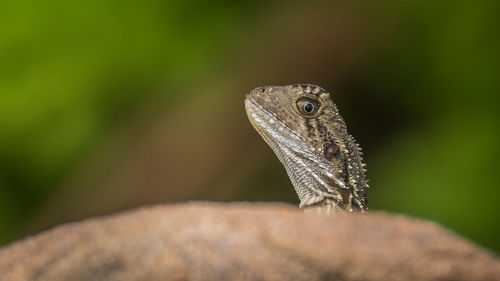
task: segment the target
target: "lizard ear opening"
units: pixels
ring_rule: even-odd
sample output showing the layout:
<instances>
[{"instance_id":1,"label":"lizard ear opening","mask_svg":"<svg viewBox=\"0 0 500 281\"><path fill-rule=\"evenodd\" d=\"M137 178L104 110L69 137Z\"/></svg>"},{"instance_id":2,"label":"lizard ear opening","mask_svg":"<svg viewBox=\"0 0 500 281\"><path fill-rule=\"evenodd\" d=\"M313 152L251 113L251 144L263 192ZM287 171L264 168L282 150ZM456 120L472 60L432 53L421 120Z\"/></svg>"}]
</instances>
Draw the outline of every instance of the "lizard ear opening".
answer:
<instances>
[{"instance_id":1,"label":"lizard ear opening","mask_svg":"<svg viewBox=\"0 0 500 281\"><path fill-rule=\"evenodd\" d=\"M338 145L334 143L329 143L331 144L327 144L324 149L324 155L327 160L331 161L335 160L339 160L341 157L341 153L340 149Z\"/></svg>"}]
</instances>

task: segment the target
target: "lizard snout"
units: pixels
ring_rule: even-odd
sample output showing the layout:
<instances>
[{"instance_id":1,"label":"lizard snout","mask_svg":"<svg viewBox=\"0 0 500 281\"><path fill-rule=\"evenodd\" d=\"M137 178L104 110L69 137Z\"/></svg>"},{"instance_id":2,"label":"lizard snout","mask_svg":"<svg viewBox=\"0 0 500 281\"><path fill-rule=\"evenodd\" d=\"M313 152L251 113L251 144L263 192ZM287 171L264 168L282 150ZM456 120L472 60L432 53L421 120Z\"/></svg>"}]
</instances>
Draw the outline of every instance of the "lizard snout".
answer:
<instances>
[{"instance_id":1,"label":"lizard snout","mask_svg":"<svg viewBox=\"0 0 500 281\"><path fill-rule=\"evenodd\" d=\"M246 98L250 98L254 97L259 94L264 93L267 87L265 86L260 86L262 87L258 87L250 91L250 92L245 95Z\"/></svg>"}]
</instances>

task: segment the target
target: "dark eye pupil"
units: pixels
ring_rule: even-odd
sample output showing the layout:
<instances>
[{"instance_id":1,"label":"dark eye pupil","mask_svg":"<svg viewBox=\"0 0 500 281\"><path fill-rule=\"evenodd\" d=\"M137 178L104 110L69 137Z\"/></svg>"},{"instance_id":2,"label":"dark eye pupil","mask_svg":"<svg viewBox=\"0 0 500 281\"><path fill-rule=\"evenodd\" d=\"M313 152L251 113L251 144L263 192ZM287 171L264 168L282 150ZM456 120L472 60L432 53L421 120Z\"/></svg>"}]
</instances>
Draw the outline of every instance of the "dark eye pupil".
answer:
<instances>
[{"instance_id":1,"label":"dark eye pupil","mask_svg":"<svg viewBox=\"0 0 500 281\"><path fill-rule=\"evenodd\" d=\"M309 113L313 111L314 109L314 105L310 103L306 103L304 106L304 110Z\"/></svg>"}]
</instances>

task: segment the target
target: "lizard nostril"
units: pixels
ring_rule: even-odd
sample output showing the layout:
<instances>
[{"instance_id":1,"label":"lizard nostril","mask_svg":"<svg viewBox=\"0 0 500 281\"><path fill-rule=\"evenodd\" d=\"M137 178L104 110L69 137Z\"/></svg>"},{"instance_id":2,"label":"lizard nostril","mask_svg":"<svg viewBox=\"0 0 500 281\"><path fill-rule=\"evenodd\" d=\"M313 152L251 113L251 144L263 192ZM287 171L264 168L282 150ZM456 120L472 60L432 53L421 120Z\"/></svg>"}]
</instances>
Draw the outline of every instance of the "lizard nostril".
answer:
<instances>
[{"instance_id":1,"label":"lizard nostril","mask_svg":"<svg viewBox=\"0 0 500 281\"><path fill-rule=\"evenodd\" d=\"M253 90L259 92L263 93L265 91L265 87L258 87Z\"/></svg>"},{"instance_id":2,"label":"lizard nostril","mask_svg":"<svg viewBox=\"0 0 500 281\"><path fill-rule=\"evenodd\" d=\"M255 95L262 93L264 93L267 87L263 86L262 87L258 87L252 90L244 96L246 96L246 98L250 98L254 96Z\"/></svg>"}]
</instances>

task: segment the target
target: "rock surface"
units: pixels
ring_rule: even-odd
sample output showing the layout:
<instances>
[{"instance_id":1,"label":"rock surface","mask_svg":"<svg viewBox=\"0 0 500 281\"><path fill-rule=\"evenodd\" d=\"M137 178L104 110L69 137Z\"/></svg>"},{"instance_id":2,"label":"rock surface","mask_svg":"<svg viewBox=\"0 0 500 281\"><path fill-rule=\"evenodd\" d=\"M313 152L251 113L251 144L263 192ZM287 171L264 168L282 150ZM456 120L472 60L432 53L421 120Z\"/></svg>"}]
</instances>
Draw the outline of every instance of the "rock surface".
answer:
<instances>
[{"instance_id":1,"label":"rock surface","mask_svg":"<svg viewBox=\"0 0 500 281\"><path fill-rule=\"evenodd\" d=\"M294 207L285 204L217 203L188 203L149 207L114 215L63 225L54 229L17 242L0 249L0 266L1 280L10 281L17 280L188 280L500 280L500 262L497 257L433 223L379 212L372 212L367 215L328 215L306 214Z\"/></svg>"}]
</instances>

